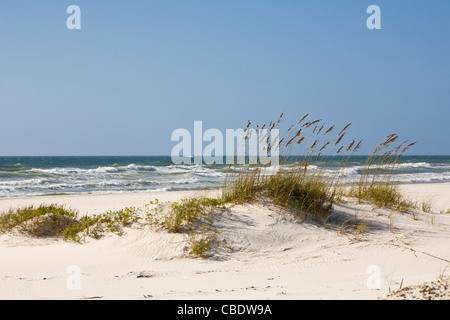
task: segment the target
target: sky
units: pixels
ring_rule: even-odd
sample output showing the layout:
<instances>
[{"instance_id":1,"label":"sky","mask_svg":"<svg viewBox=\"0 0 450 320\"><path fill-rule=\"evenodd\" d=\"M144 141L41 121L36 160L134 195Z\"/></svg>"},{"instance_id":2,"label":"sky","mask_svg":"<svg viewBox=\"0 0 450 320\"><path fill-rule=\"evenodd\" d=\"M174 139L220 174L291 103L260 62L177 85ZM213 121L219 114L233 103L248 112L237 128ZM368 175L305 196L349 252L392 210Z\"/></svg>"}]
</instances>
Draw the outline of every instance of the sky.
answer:
<instances>
[{"instance_id":1,"label":"sky","mask_svg":"<svg viewBox=\"0 0 450 320\"><path fill-rule=\"evenodd\" d=\"M391 133L398 133L401 139L419 142L408 153L420 155L450 155L450 1L446 0L338 0L232 0L222 1L200 0L97 1L77 0L1 0L0 8L0 156L75 155L169 155L176 142L171 142L171 133L180 127L193 132L194 121L202 121L204 129L215 128L220 130L245 128L248 120L261 124L277 119L281 112L285 114L282 125L289 126L307 113L337 127L352 123L349 134L356 139L363 139L362 154L367 154L380 139ZM81 30L69 30L66 23L70 15L66 11L71 4L81 8ZM370 15L366 11L370 5L378 5L381 11L381 29L368 30L366 22Z\"/></svg>"}]
</instances>

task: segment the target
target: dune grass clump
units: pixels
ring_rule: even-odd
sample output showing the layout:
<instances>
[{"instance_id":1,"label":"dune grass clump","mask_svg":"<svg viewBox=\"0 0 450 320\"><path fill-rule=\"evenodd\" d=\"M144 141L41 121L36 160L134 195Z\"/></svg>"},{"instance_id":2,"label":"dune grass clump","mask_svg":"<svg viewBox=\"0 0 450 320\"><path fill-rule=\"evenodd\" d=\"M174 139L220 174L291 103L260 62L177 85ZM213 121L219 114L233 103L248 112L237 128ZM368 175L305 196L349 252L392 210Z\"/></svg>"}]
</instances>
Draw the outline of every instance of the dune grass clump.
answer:
<instances>
[{"instance_id":1,"label":"dune grass clump","mask_svg":"<svg viewBox=\"0 0 450 320\"><path fill-rule=\"evenodd\" d=\"M61 236L66 240L80 243L87 237L97 239L101 238L104 233L108 231L117 235L122 235L124 227L127 227L139 220L136 208L127 207L117 211L109 211L105 213L89 216L84 216L78 219L77 222L64 229Z\"/></svg>"},{"instance_id":2,"label":"dune grass clump","mask_svg":"<svg viewBox=\"0 0 450 320\"><path fill-rule=\"evenodd\" d=\"M51 237L60 235L64 230L77 222L77 212L67 208L53 204L51 205L41 205L37 207L31 206L16 209L16 210L11 209L6 213L0 215L0 232L7 232L16 229L22 233L38 237Z\"/></svg>"},{"instance_id":3,"label":"dune grass clump","mask_svg":"<svg viewBox=\"0 0 450 320\"><path fill-rule=\"evenodd\" d=\"M290 207L295 209L302 219L306 218L306 215L311 214L315 217L325 217L332 209L332 205L335 201L335 193L330 182L324 178L319 176L298 176L285 173L278 173L268 178L266 187L268 196L272 199L274 204L282 205L285 207Z\"/></svg>"},{"instance_id":4,"label":"dune grass clump","mask_svg":"<svg viewBox=\"0 0 450 320\"><path fill-rule=\"evenodd\" d=\"M123 227L128 226L138 220L135 208L127 208L117 211L111 211L97 215L79 217L78 212L56 204L46 205L43 204L37 207L31 206L21 208L11 209L7 212L0 215L0 232L8 232L15 230L24 234L35 237L50 237L61 238L67 241L71 241L79 243L87 236L97 239L100 238L103 233L107 231L117 234L121 234Z\"/></svg>"},{"instance_id":5,"label":"dune grass clump","mask_svg":"<svg viewBox=\"0 0 450 320\"><path fill-rule=\"evenodd\" d=\"M170 203L168 210L164 210L164 204L157 202L157 206L152 212L148 212L146 219L154 225L162 226L165 229L170 232L185 232L193 230L196 224L202 221L212 219L212 213L216 211L216 209L224 209L225 202L221 199L202 197L193 197L191 198L185 198L175 202Z\"/></svg>"},{"instance_id":6,"label":"dune grass clump","mask_svg":"<svg viewBox=\"0 0 450 320\"><path fill-rule=\"evenodd\" d=\"M202 196L199 197L185 198L178 201L166 204L158 202L150 202L157 205L152 211L148 211L146 219L154 226L161 227L169 232L176 233L183 233L187 235L191 254L196 257L206 257L211 250L213 246L217 241L218 231L213 228L214 218L226 209L226 203L223 199L217 198L210 198Z\"/></svg>"},{"instance_id":7,"label":"dune grass clump","mask_svg":"<svg viewBox=\"0 0 450 320\"><path fill-rule=\"evenodd\" d=\"M431 213L432 211L432 202L430 201L422 201L421 206L422 207L420 207L423 212L427 213Z\"/></svg>"},{"instance_id":8,"label":"dune grass clump","mask_svg":"<svg viewBox=\"0 0 450 320\"><path fill-rule=\"evenodd\" d=\"M352 189L351 194L356 197L360 201L369 201L380 207L389 207L401 211L414 207L413 204L404 199L397 186L392 180L392 173L399 161L403 153L415 144L415 142L411 143L407 141L401 143L397 143L398 135L393 134L389 135L375 147L367 159L361 174L358 184Z\"/></svg>"},{"instance_id":9,"label":"dune grass clump","mask_svg":"<svg viewBox=\"0 0 450 320\"><path fill-rule=\"evenodd\" d=\"M402 199L402 195L398 190L395 185L381 183L379 184L374 184L364 189L364 191L358 194L358 199L363 200L367 200L375 204L380 207L391 207L401 203Z\"/></svg>"},{"instance_id":10,"label":"dune grass clump","mask_svg":"<svg viewBox=\"0 0 450 320\"><path fill-rule=\"evenodd\" d=\"M321 119L308 121L308 115L304 115L295 125L290 126L285 136L276 138L264 136L269 151L278 148L280 156L280 165L270 172L268 166L250 161L236 169L230 165L224 185L222 199L227 202L245 203L263 197L269 198L274 204L293 209L296 214L303 220L310 216L317 218L325 218L332 208L340 187L340 175L326 176L327 160L339 158L339 167L337 171L344 169L350 156L360 148L361 142L353 140L349 141L345 139L350 123L337 132L335 125L328 125ZM283 117L283 113L278 120L267 125L257 126L257 130L266 128L270 131L278 128ZM244 142L252 141L251 136L255 131L249 130L250 122L247 126Z\"/></svg>"},{"instance_id":11,"label":"dune grass clump","mask_svg":"<svg viewBox=\"0 0 450 320\"><path fill-rule=\"evenodd\" d=\"M206 225L197 232L191 232L188 237L189 247L190 251L193 256L202 258L207 257L217 240L218 232L216 228L211 230L210 226Z\"/></svg>"}]
</instances>

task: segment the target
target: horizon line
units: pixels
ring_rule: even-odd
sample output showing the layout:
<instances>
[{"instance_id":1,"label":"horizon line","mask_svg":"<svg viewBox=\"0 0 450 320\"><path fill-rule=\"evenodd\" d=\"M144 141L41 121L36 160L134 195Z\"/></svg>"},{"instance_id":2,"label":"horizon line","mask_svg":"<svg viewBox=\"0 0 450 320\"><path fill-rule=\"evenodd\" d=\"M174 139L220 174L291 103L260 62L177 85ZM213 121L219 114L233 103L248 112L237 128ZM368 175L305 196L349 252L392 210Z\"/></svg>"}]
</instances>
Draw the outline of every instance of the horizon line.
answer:
<instances>
[{"instance_id":1,"label":"horizon line","mask_svg":"<svg viewBox=\"0 0 450 320\"><path fill-rule=\"evenodd\" d=\"M167 157L171 158L171 155L0 155L0 158L15 157ZM450 154L408 154L403 156L450 156ZM349 156L369 156L372 154L361 154L359 155L355 154ZM286 155L289 157L303 157L306 155ZM231 157L237 155L223 155L223 157ZM342 155L332 155L335 156L347 156L344 154ZM313 157L318 155L308 155ZM194 155L189 157L194 158ZM280 157L284 157L281 154ZM245 156L248 157L248 155ZM188 157L190 156L185 156Z\"/></svg>"}]
</instances>

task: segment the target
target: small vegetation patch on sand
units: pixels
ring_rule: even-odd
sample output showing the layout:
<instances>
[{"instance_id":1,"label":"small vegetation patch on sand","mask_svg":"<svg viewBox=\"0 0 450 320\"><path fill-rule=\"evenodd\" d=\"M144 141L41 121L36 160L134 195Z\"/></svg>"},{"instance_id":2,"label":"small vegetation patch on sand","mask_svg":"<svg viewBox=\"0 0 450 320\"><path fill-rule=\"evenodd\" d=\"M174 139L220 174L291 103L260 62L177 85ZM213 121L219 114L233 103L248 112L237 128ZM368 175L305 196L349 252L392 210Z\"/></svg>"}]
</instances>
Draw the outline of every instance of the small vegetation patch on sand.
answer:
<instances>
[{"instance_id":1,"label":"small vegetation patch on sand","mask_svg":"<svg viewBox=\"0 0 450 320\"><path fill-rule=\"evenodd\" d=\"M56 204L46 205L43 204L39 206L30 206L22 208L12 209L5 213L0 214L0 232L7 232L15 230L28 235L36 237L57 237L69 241L80 243L86 236L98 239L101 235L107 231L117 234L121 234L123 227L127 226L137 221L139 218L136 214L136 208L127 208L117 211L110 211L102 214L80 217L77 211Z\"/></svg>"},{"instance_id":2,"label":"small vegetation patch on sand","mask_svg":"<svg viewBox=\"0 0 450 320\"><path fill-rule=\"evenodd\" d=\"M397 290L388 294L379 300L450 300L450 277L441 276L438 280L426 283L410 286L405 287Z\"/></svg>"},{"instance_id":3,"label":"small vegetation patch on sand","mask_svg":"<svg viewBox=\"0 0 450 320\"><path fill-rule=\"evenodd\" d=\"M224 209L225 202L220 199L204 197L195 197L191 198L187 198L168 204L162 204L157 201L149 203L158 205L151 211L147 212L146 219L152 223L152 224L162 226L170 232L182 232L191 231L199 223L210 218L212 213L217 209Z\"/></svg>"},{"instance_id":4,"label":"small vegetation patch on sand","mask_svg":"<svg viewBox=\"0 0 450 320\"><path fill-rule=\"evenodd\" d=\"M364 190L358 190L358 187L352 188L348 196L355 197L360 201L367 201L374 204L379 207L387 207L392 209L395 211L406 211L415 208L415 205L411 202L405 199L401 193L396 185L387 183L379 182L381 183L375 183L369 186L364 188Z\"/></svg>"},{"instance_id":5,"label":"small vegetation patch on sand","mask_svg":"<svg viewBox=\"0 0 450 320\"><path fill-rule=\"evenodd\" d=\"M77 212L67 208L53 204L51 205L41 205L37 207L31 206L14 209L16 210L11 209L6 213L0 214L0 232L7 232L16 229L20 232L31 236L42 237L51 237L61 235L65 229L77 223Z\"/></svg>"},{"instance_id":6,"label":"small vegetation patch on sand","mask_svg":"<svg viewBox=\"0 0 450 320\"><path fill-rule=\"evenodd\" d=\"M152 205L157 205L152 209L147 209L146 220L150 222L153 226L162 228L170 232L184 233L188 235L189 246L192 254L197 257L206 257L217 240L218 231L213 228L214 218L217 215L226 210L226 202L218 198L211 198L201 197L185 198L175 202L169 203L161 203L157 200L149 203L148 208Z\"/></svg>"}]
</instances>

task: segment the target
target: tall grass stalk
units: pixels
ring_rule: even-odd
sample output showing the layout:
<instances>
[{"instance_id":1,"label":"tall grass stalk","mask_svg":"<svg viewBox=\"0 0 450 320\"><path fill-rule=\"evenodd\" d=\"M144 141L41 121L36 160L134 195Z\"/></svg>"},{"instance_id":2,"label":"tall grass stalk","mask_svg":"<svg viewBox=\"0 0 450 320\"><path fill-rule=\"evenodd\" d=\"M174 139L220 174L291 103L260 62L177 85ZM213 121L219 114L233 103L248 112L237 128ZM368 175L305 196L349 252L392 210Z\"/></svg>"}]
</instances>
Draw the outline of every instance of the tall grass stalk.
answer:
<instances>
[{"instance_id":1,"label":"tall grass stalk","mask_svg":"<svg viewBox=\"0 0 450 320\"><path fill-rule=\"evenodd\" d=\"M310 120L308 113L296 123L290 126L284 135L275 139L267 134L258 139L264 139L269 151L278 148L280 155L280 166L271 168L249 158L248 163L239 165L229 165L223 188L222 199L226 202L233 202L242 203L256 200L260 197L268 197L275 204L293 208L298 215L303 219L310 215L316 218L325 217L331 210L333 205L343 192L339 188L344 185L342 173L352 155L361 148L362 140L348 139L349 123L339 130L334 124L327 124L321 119ZM406 142L397 144L398 134L390 134L377 145L367 159L360 176L359 182L352 192L359 200L369 200L381 206L396 206L400 208L407 206L391 179L392 173L403 153L415 144ZM277 129L284 118L284 113L277 120L261 126L257 125L256 133L260 129L266 129L268 133L273 129ZM247 148L250 141L257 141L250 136L256 131L249 129L252 121L248 121L243 142ZM333 174L326 170L331 162L335 163L338 159L338 170Z\"/></svg>"},{"instance_id":2,"label":"tall grass stalk","mask_svg":"<svg viewBox=\"0 0 450 320\"><path fill-rule=\"evenodd\" d=\"M331 211L336 195L336 188L340 182L341 175L327 176L325 170L328 159L336 156L341 157L339 168L344 168L351 154L360 148L361 143L354 140L348 142L345 137L351 124L347 124L337 133L334 125L327 125L322 119L310 120L308 113L295 124L290 126L285 135L276 139L267 135L262 137L270 150L278 147L280 155L280 166L276 168L271 168L258 162L254 164L247 163L243 165L229 166L223 189L222 197L225 202L236 202L241 203L255 200L259 197L264 196L270 198L274 204L292 208L303 219L310 215L316 218L325 216ZM277 121L257 127L262 129L267 128L268 130L277 129L284 116L283 113ZM252 140L249 135L255 132L248 129L251 124L249 120L245 134L244 142Z\"/></svg>"},{"instance_id":3,"label":"tall grass stalk","mask_svg":"<svg viewBox=\"0 0 450 320\"><path fill-rule=\"evenodd\" d=\"M402 155L405 152L411 147L417 143L415 142L410 143L407 141L398 143L398 134L390 134L383 139L372 151L366 161L363 169L361 173L359 181L356 187L353 191L353 195L357 197L359 201L366 200L373 202L379 206L393 207L402 210L406 209L413 206L404 200L396 185L392 180L392 174Z\"/></svg>"}]
</instances>

